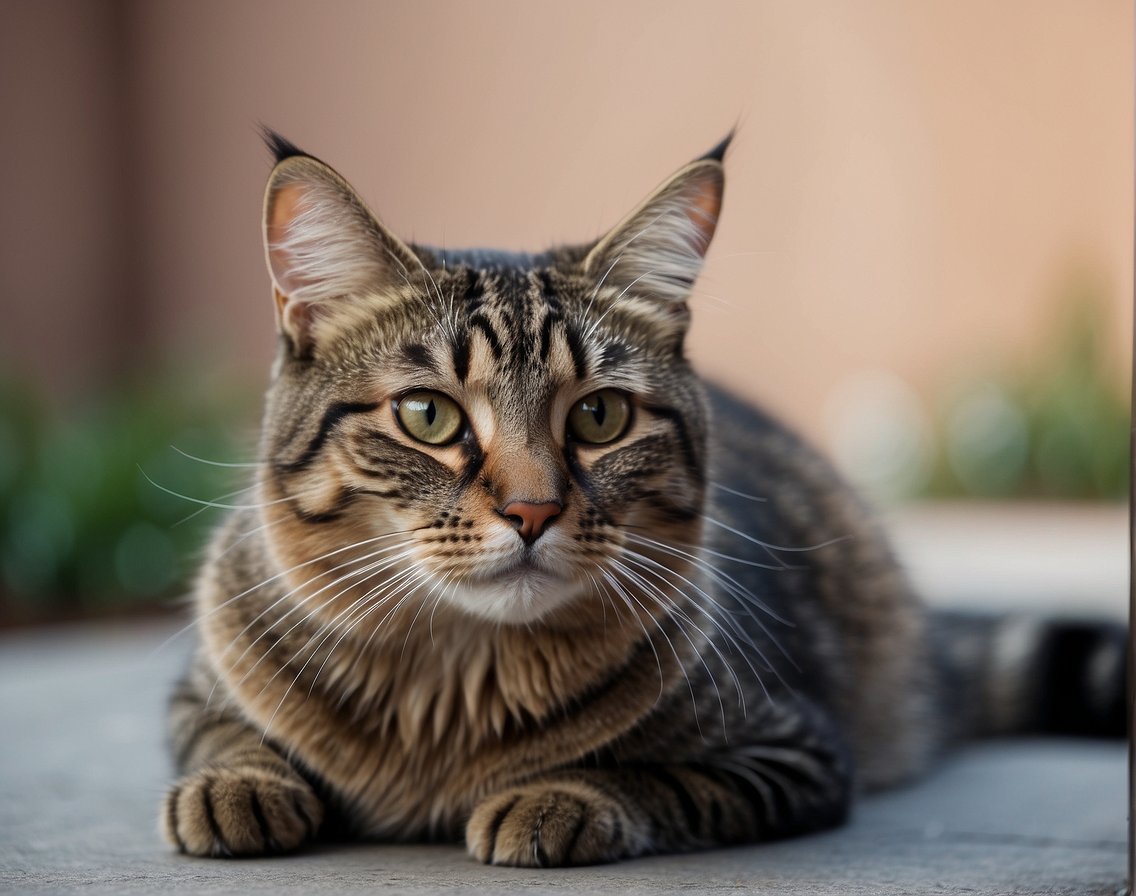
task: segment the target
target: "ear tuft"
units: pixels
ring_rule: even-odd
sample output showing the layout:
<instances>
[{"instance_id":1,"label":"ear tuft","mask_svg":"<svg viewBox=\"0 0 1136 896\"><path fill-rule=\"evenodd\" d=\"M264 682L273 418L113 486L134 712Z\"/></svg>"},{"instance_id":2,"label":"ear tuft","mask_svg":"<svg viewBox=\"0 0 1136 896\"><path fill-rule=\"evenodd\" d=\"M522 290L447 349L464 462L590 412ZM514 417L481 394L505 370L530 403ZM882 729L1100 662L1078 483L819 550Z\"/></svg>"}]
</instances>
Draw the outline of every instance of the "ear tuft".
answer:
<instances>
[{"instance_id":1,"label":"ear tuft","mask_svg":"<svg viewBox=\"0 0 1136 896\"><path fill-rule=\"evenodd\" d=\"M723 164L725 155L735 136L736 132L736 128L731 130L720 143L695 161L714 161Z\"/></svg>"},{"instance_id":2,"label":"ear tuft","mask_svg":"<svg viewBox=\"0 0 1136 896\"><path fill-rule=\"evenodd\" d=\"M272 154L274 164L278 164L286 159L299 156L312 157L281 135L267 126L262 124L260 129L262 138L266 146Z\"/></svg>"}]
</instances>

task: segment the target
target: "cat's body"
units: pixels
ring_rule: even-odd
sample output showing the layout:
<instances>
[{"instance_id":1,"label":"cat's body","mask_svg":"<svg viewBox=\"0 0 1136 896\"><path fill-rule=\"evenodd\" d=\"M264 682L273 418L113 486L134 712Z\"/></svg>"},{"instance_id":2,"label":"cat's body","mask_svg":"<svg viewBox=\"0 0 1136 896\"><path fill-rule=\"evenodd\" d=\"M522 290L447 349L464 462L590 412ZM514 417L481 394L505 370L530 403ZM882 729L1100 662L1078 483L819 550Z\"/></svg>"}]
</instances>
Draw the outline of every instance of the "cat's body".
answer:
<instances>
[{"instance_id":1,"label":"cat's body","mask_svg":"<svg viewBox=\"0 0 1136 896\"><path fill-rule=\"evenodd\" d=\"M172 702L172 743L182 778L168 797L162 818L171 841L194 854L248 854L293 848L321 828L377 839L463 838L481 860L513 864L563 864L791 835L838 824L857 786L887 785L917 774L960 724L947 725L927 621L869 515L823 460L779 425L716 389L707 394L682 355L687 296L714 228L721 196L723 147L686 167L597 244L532 256L440 252L406 246L384 230L334 172L279 139L266 205L266 240L283 340L266 411L256 506L234 512L216 538L197 587L202 646Z\"/></svg>"}]
</instances>

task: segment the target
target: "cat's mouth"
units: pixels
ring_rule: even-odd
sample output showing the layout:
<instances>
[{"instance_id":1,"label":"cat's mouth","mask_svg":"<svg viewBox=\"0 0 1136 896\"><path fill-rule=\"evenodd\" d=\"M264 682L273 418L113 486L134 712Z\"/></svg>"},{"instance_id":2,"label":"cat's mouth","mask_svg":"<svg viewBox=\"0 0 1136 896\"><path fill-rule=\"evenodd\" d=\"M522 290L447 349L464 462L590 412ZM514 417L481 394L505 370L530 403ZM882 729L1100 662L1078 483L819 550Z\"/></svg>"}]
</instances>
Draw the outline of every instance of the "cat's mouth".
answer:
<instances>
[{"instance_id":1,"label":"cat's mouth","mask_svg":"<svg viewBox=\"0 0 1136 896\"><path fill-rule=\"evenodd\" d=\"M582 587L576 579L550 567L533 549L527 548L491 569L480 570L466 578L449 593L456 604L476 615L499 622L521 624L532 623L581 594Z\"/></svg>"},{"instance_id":2,"label":"cat's mouth","mask_svg":"<svg viewBox=\"0 0 1136 896\"><path fill-rule=\"evenodd\" d=\"M469 583L480 587L511 586L524 582L546 585L559 580L559 576L538 558L530 549L526 548L522 553L488 570L480 570L466 579Z\"/></svg>"}]
</instances>

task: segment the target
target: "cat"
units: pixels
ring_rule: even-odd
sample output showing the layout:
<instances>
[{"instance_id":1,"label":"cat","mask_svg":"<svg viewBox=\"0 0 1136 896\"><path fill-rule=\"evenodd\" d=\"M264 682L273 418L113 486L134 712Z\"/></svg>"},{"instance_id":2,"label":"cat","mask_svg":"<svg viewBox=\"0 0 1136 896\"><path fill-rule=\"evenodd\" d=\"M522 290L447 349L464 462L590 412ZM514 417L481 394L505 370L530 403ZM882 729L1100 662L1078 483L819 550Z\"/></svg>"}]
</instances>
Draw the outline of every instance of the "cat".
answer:
<instances>
[{"instance_id":1,"label":"cat","mask_svg":"<svg viewBox=\"0 0 1136 896\"><path fill-rule=\"evenodd\" d=\"M200 645L170 701L170 742L180 778L165 798L160 818L170 843L193 856L288 852L317 837L461 841L481 862L532 867L595 863L651 853L768 840L841 825L858 790L889 786L917 776L960 731L1025 726L1050 697L1022 659L1012 699L995 708L982 666L992 668L997 624L933 619L923 610L867 508L821 456L773 418L698 378L684 355L690 297L720 215L728 138L674 174L599 240L537 254L436 249L405 243L385 228L338 172L276 134L265 132L275 163L265 192L264 237L280 343L264 414L254 505L234 510L217 532L195 586ZM1064 670L1068 703L1083 706L1082 654Z\"/></svg>"}]
</instances>

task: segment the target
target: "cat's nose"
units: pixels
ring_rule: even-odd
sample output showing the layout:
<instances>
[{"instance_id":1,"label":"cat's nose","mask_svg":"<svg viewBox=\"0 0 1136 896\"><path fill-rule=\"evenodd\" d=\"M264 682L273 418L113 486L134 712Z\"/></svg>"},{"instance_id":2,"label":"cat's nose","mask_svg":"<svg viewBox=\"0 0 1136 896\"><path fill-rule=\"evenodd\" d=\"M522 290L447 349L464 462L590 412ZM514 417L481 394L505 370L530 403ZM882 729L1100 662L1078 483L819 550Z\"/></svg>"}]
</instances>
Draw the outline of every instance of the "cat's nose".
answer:
<instances>
[{"instance_id":1,"label":"cat's nose","mask_svg":"<svg viewBox=\"0 0 1136 896\"><path fill-rule=\"evenodd\" d=\"M562 504L557 501L538 503L522 501L512 501L499 512L512 523L524 541L530 545L538 539L549 521L561 512Z\"/></svg>"}]
</instances>

